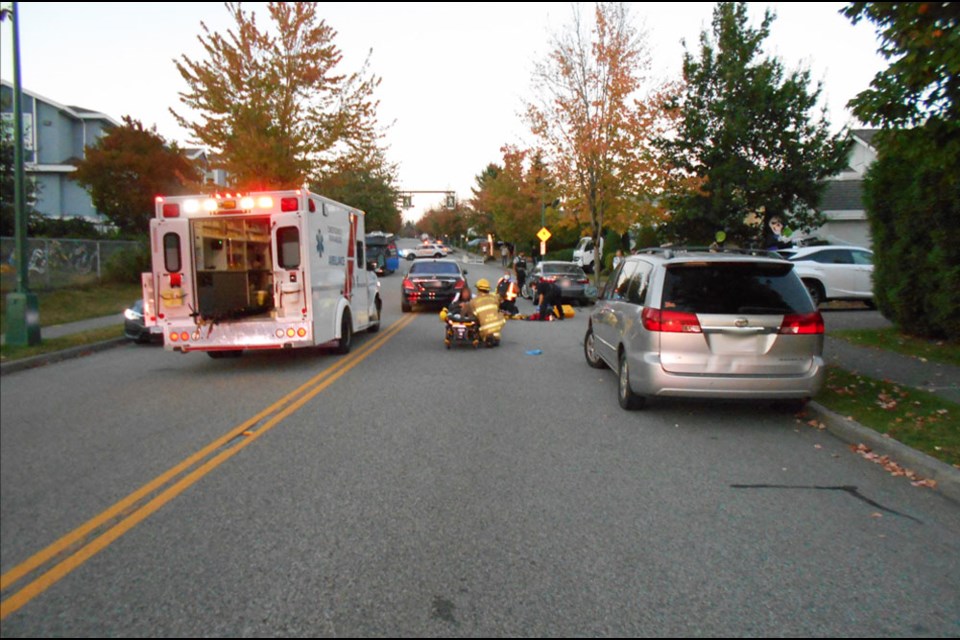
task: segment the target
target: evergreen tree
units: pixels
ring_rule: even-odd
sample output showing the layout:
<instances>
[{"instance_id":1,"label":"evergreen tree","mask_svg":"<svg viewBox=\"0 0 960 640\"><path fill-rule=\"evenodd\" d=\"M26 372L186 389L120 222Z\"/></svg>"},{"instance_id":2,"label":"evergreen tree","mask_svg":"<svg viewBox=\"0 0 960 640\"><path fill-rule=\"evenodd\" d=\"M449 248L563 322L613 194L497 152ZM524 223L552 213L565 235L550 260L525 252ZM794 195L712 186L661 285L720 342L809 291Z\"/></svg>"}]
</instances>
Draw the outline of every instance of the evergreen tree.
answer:
<instances>
[{"instance_id":1,"label":"evergreen tree","mask_svg":"<svg viewBox=\"0 0 960 640\"><path fill-rule=\"evenodd\" d=\"M12 128L2 127L0 131L0 235L11 237L15 235L15 173L14 169L15 153ZM24 180L25 213L28 217L28 230L36 227L41 221L42 215L35 211L34 207L36 202L37 190L35 183L28 178Z\"/></svg>"},{"instance_id":2,"label":"evergreen tree","mask_svg":"<svg viewBox=\"0 0 960 640\"><path fill-rule=\"evenodd\" d=\"M950 2L895 3L853 2L843 12L855 23L865 17L876 24L882 43L880 51L892 64L849 104L861 121L885 128L875 139L879 159L868 171L864 195L874 250L874 296L881 311L905 333L938 338L955 338L960 330L960 125L960 7Z\"/></svg>"},{"instance_id":3,"label":"evergreen tree","mask_svg":"<svg viewBox=\"0 0 960 640\"><path fill-rule=\"evenodd\" d=\"M672 193L668 199L673 213L667 231L676 240L709 243L718 231L725 231L728 239L747 244L757 243L770 217L780 215L792 229L819 227L823 220L816 211L826 178L840 172L846 165L846 133L831 135L824 112L815 120L811 114L822 92L819 82L811 92L809 70L785 71L780 61L762 56L762 46L774 17L768 9L759 28L749 27L746 3L719 3L713 12L712 37L702 32L698 56L685 51L683 66L685 87L674 105L683 117L675 136L661 138L659 143L677 169L674 184L692 178L699 188Z\"/></svg>"}]
</instances>

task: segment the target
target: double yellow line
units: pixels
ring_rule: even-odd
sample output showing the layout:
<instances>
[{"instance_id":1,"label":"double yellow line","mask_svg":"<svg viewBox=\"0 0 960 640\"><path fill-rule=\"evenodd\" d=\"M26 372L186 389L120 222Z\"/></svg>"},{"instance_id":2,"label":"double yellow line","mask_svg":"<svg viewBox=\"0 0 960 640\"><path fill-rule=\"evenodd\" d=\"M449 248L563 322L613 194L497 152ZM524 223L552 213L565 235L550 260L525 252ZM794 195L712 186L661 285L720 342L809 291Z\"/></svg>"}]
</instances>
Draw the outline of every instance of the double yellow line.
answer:
<instances>
[{"instance_id":1,"label":"double yellow line","mask_svg":"<svg viewBox=\"0 0 960 640\"><path fill-rule=\"evenodd\" d=\"M300 408L379 348L415 319L416 314L409 314L346 357L342 358L306 383L121 500L106 510L0 577L0 592L5 592L23 579L43 569L42 574L0 602L0 620L4 620L172 500Z\"/></svg>"}]
</instances>

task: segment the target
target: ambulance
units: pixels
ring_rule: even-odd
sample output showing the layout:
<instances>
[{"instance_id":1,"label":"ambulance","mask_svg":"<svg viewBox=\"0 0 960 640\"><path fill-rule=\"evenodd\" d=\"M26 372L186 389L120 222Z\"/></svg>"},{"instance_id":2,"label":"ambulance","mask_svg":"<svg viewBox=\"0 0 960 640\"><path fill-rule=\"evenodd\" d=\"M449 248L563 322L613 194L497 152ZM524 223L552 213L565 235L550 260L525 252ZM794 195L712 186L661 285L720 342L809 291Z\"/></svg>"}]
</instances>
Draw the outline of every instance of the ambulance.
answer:
<instances>
[{"instance_id":1,"label":"ambulance","mask_svg":"<svg viewBox=\"0 0 960 640\"><path fill-rule=\"evenodd\" d=\"M380 281L366 260L364 212L303 189L236 194L156 197L155 216L150 222L152 272L142 274L145 323L162 327L165 349L184 353L201 351L214 358L239 355L245 350L272 350L327 346L347 354L357 331L377 332L381 323Z\"/></svg>"}]
</instances>

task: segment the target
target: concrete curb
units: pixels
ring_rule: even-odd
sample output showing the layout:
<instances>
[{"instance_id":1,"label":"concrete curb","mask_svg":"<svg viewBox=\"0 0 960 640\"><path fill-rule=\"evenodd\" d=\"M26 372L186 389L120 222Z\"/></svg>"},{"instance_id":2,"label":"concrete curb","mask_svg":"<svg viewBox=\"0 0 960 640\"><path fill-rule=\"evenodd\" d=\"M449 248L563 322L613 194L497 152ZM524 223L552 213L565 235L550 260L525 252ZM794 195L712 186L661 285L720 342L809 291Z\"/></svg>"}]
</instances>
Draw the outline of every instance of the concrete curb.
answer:
<instances>
[{"instance_id":1,"label":"concrete curb","mask_svg":"<svg viewBox=\"0 0 960 640\"><path fill-rule=\"evenodd\" d=\"M6 375L56 362L79 357L112 348L131 341L123 336L113 339L87 345L83 345L71 348L13 361L8 363L0 363L0 376Z\"/></svg>"},{"instance_id":2,"label":"concrete curb","mask_svg":"<svg viewBox=\"0 0 960 640\"><path fill-rule=\"evenodd\" d=\"M937 484L935 490L954 502L960 503L960 470L917 450L835 413L815 402L809 402L806 410L824 424L829 431L843 441L852 444L864 444L880 455L889 455L891 459L926 479L934 480Z\"/></svg>"}]
</instances>

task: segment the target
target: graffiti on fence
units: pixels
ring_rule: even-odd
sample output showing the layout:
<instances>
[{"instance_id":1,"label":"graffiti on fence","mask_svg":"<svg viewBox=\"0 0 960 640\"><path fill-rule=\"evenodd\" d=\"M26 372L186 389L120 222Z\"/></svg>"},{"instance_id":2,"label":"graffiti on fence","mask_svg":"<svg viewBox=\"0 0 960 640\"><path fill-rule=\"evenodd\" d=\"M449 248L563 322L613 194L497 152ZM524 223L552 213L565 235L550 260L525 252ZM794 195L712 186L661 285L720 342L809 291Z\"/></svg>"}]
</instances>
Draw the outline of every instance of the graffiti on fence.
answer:
<instances>
[{"instance_id":1,"label":"graffiti on fence","mask_svg":"<svg viewBox=\"0 0 960 640\"><path fill-rule=\"evenodd\" d=\"M43 246L34 246L29 252L28 271L33 273L44 274L48 269L79 274L86 274L91 272L95 266L99 250L98 245L84 242L75 242L68 245L58 240L43 241ZM12 248L3 261L3 272L15 271L16 265L16 253Z\"/></svg>"}]
</instances>

